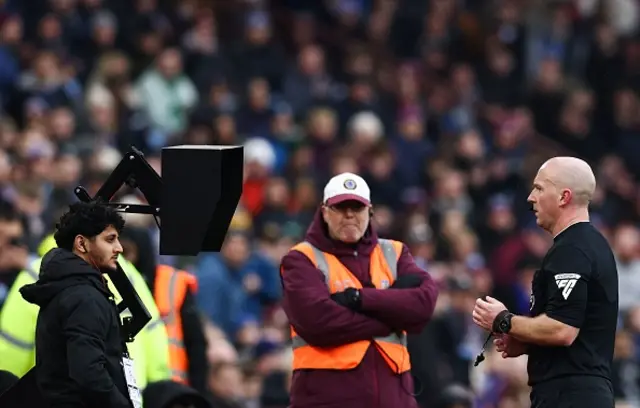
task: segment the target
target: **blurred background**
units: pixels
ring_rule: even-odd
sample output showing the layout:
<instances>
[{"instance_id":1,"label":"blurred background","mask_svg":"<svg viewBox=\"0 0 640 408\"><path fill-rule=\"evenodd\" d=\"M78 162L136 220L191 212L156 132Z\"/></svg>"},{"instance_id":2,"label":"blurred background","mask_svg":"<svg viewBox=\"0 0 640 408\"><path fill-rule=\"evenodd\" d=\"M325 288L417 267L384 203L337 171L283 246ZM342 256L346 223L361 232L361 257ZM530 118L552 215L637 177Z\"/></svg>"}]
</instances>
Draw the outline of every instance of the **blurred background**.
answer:
<instances>
[{"instance_id":1,"label":"blurred background","mask_svg":"<svg viewBox=\"0 0 640 408\"><path fill-rule=\"evenodd\" d=\"M640 229L640 160L640 68L639 3L634 0L207 0L0 0L0 215L17 210L21 223L0 216L0 312L8 285L2 273L21 268L32 258L81 183L94 193L132 144L140 148L158 172L161 147L176 144L241 144L246 147L244 192L222 252L191 258L157 257L156 261L188 269L199 279L198 303L208 336L209 392L233 408L286 408L291 359L286 317L279 306L281 291L278 269L280 258L302 237L321 198L321 189L332 175L346 171L360 173L370 184L379 234L406 242L417 261L442 285L436 315L425 331L409 340L419 402L426 407L528 408L526 357L506 361L491 352L479 368L470 367L486 336L471 323L470 312L475 298L490 293L518 313L528 313L531 277L550 243L550 237L536 227L526 201L537 166L553 155L575 155L590 161L599 183L592 207L593 222L606 234L615 250L620 272L620 319L615 358L614 383L619 407L640 407ZM158 230L149 216L127 216L128 228L140 233L125 245L127 256L138 261L157 256ZM143 202L144 197L123 189L118 198L125 203Z\"/></svg>"}]
</instances>

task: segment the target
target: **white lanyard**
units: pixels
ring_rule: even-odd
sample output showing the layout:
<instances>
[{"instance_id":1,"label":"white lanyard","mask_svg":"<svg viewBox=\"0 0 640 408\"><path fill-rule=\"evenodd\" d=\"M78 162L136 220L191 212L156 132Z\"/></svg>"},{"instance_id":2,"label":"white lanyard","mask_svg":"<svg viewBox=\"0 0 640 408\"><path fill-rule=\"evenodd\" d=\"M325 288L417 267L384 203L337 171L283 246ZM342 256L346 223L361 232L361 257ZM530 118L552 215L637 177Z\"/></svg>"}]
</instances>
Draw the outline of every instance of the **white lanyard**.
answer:
<instances>
[{"instance_id":1,"label":"white lanyard","mask_svg":"<svg viewBox=\"0 0 640 408\"><path fill-rule=\"evenodd\" d=\"M134 408L142 408L142 398L140 390L137 385L135 377L134 363L133 360L127 357L123 357L122 361L125 377L127 384L130 399L133 404Z\"/></svg>"}]
</instances>

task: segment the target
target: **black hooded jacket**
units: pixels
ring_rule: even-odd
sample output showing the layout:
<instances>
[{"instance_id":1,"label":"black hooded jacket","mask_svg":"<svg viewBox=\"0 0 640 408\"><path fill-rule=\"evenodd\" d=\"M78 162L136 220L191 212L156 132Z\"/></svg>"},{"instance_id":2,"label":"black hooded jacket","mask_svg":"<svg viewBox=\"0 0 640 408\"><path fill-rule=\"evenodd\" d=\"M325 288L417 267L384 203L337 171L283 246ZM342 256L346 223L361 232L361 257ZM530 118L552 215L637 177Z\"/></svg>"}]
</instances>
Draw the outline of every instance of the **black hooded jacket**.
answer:
<instances>
[{"instance_id":1,"label":"black hooded jacket","mask_svg":"<svg viewBox=\"0 0 640 408\"><path fill-rule=\"evenodd\" d=\"M29 302L40 306L36 329L36 380L41 393L51 408L66 407L132 408L121 363L124 345L120 335L120 323L116 306L100 272L72 252L57 248L47 252L42 261L39 280L20 289L23 298Z\"/></svg>"}]
</instances>

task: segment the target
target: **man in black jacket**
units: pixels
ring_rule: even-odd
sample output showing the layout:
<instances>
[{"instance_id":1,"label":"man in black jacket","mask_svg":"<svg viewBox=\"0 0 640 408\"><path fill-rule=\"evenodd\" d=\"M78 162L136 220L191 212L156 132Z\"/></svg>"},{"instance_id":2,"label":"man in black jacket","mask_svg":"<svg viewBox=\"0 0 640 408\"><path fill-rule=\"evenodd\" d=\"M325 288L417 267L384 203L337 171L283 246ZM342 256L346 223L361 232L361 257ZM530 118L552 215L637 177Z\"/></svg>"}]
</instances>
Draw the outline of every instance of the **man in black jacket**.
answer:
<instances>
[{"instance_id":1,"label":"man in black jacket","mask_svg":"<svg viewBox=\"0 0 640 408\"><path fill-rule=\"evenodd\" d=\"M38 282L20 288L21 295L29 302L40 306L36 329L36 362L35 369L37 385L49 407L83 407L132 408L123 361L125 346L120 334L120 321L113 295L108 289L102 274L116 269L117 256L123 252L118 236L124 225L124 220L112 209L97 203L75 203L61 218L54 236L58 247L48 252L43 258Z\"/></svg>"}]
</instances>

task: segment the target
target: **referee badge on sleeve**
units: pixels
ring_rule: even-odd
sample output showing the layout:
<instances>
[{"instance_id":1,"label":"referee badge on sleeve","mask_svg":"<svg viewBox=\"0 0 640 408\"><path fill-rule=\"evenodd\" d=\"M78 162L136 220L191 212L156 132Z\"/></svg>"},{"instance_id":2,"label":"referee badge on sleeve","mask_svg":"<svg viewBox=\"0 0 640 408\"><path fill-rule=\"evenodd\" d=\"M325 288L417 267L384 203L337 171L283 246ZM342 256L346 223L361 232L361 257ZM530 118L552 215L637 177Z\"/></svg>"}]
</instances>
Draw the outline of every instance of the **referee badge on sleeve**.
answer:
<instances>
[{"instance_id":1,"label":"referee badge on sleeve","mask_svg":"<svg viewBox=\"0 0 640 408\"><path fill-rule=\"evenodd\" d=\"M530 294L529 305L529 310L530 312L534 310L533 309L535 305L535 297L533 293Z\"/></svg>"},{"instance_id":2,"label":"referee badge on sleeve","mask_svg":"<svg viewBox=\"0 0 640 408\"><path fill-rule=\"evenodd\" d=\"M563 298L567 300L572 291L581 275L573 273L564 273L555 275L555 281L557 286L561 291Z\"/></svg>"}]
</instances>

